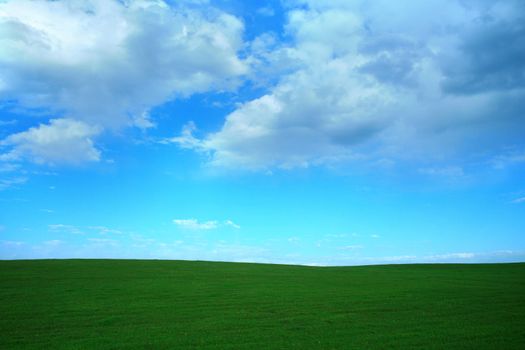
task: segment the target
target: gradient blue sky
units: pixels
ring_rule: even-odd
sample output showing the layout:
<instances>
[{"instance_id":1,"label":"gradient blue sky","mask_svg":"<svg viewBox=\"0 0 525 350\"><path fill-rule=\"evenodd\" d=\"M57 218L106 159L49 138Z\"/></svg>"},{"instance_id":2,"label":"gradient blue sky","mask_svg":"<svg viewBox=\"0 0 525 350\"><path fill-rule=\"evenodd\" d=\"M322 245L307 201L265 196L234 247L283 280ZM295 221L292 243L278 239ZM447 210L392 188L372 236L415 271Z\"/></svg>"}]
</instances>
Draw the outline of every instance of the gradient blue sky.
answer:
<instances>
[{"instance_id":1,"label":"gradient blue sky","mask_svg":"<svg viewBox=\"0 0 525 350\"><path fill-rule=\"evenodd\" d=\"M525 5L523 1L442 0L416 1L283 0L279 1L113 1L101 0L52 1L0 0L0 259L80 257L190 259L331 265L430 262L496 262L525 260Z\"/></svg>"}]
</instances>

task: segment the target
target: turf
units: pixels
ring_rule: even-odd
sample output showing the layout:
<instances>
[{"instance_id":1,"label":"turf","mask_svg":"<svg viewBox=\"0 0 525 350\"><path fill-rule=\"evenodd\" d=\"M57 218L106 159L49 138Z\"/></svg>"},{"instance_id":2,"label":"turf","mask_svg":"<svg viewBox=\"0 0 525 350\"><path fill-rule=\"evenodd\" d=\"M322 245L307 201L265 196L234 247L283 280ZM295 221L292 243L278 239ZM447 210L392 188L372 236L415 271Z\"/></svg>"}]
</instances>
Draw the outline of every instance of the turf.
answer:
<instances>
[{"instance_id":1,"label":"turf","mask_svg":"<svg viewBox=\"0 0 525 350\"><path fill-rule=\"evenodd\" d=\"M435 265L403 265L352 267L316 267L231 263L137 260L35 260L31 261L0 261L0 349L253 349L525 349L525 264Z\"/></svg>"}]
</instances>

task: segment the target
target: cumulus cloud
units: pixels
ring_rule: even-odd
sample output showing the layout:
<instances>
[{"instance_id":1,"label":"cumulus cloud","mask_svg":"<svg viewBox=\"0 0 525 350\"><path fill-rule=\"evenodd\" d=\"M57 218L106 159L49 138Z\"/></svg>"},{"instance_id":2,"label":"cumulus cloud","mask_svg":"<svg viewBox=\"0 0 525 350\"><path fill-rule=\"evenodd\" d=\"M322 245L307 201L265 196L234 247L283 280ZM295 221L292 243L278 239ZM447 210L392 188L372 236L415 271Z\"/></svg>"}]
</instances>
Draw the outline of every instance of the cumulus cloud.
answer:
<instances>
[{"instance_id":1,"label":"cumulus cloud","mask_svg":"<svg viewBox=\"0 0 525 350\"><path fill-rule=\"evenodd\" d=\"M256 169L304 167L352 160L415 159L426 161L451 157L464 161L489 145L498 150L509 144L522 144L521 136L525 130L521 115L525 104L523 45L523 4L511 1L503 3L449 1L407 2L402 3L386 1L290 1L285 31L292 43L278 44L271 35L261 36L252 43L252 60L278 69L261 68L265 80L268 72L275 72L275 82L265 94L242 104L228 116L221 129L198 140L188 128L176 141L184 147L210 151L213 165Z\"/></svg>"},{"instance_id":2,"label":"cumulus cloud","mask_svg":"<svg viewBox=\"0 0 525 350\"><path fill-rule=\"evenodd\" d=\"M255 169L307 167L353 161L375 164L387 159L391 164L414 159L424 162L453 158L458 167L481 150L490 149L494 154L512 144L524 149L522 112L525 108L524 4L518 0L499 2L449 0L409 1L355 1L291 0L284 2L287 13L283 41L275 34L263 33L249 43L243 41L244 25L240 19L210 6L207 1L185 1L174 4L160 0L130 1L83 0L73 2L16 0L0 2L0 101L16 101L20 108L45 110L56 116L52 120L31 129L7 136L1 144L7 151L0 155L0 160L13 162L25 160L49 164L68 164L100 160L102 155L95 142L104 131L130 127L150 129L157 125L149 112L153 107L169 100L202 92L232 90L248 79L266 92L240 104L228 115L220 129L199 138L195 136L196 124L188 123L179 136L164 140L209 155L210 163L217 166ZM61 145L57 138L32 142L31 135L67 132ZM263 6L258 13L270 16L271 9ZM75 128L84 132L66 136Z\"/></svg>"},{"instance_id":3,"label":"cumulus cloud","mask_svg":"<svg viewBox=\"0 0 525 350\"><path fill-rule=\"evenodd\" d=\"M226 90L234 88L239 84L239 77L247 72L247 64L236 55L242 47L243 23L236 17L210 7L185 6L185 2L170 7L162 0L134 1L83 0L79 1L40 1L17 0L0 2L0 100L15 100L23 108L43 108L61 117L66 114L69 119L55 119L48 127L42 126L30 132L61 132L69 130L65 124L91 130L118 129L129 125L147 129L155 125L148 115L149 109L170 99L212 90ZM42 144L31 144L24 133L9 138L6 144L21 148L14 152L28 155L29 159L45 163L98 160L100 155L87 138L94 133L86 131L66 145L82 153L79 158L72 154L60 155L56 149L57 141L46 141ZM45 151L39 153L38 146L44 146Z\"/></svg>"},{"instance_id":4,"label":"cumulus cloud","mask_svg":"<svg viewBox=\"0 0 525 350\"><path fill-rule=\"evenodd\" d=\"M525 28L523 24L525 9L525 4L521 1L506 1L504 2L496 2L480 9L480 17L474 19L469 27L460 34L460 43L449 59L443 61L446 78L444 82L444 87L447 91L458 94L469 94L492 90L525 88Z\"/></svg>"},{"instance_id":5,"label":"cumulus cloud","mask_svg":"<svg viewBox=\"0 0 525 350\"><path fill-rule=\"evenodd\" d=\"M93 144L92 137L100 133L100 129L89 125L81 121L70 119L52 119L49 124L42 124L37 127L33 127L26 131L10 135L7 138L0 142L0 146L7 146L11 147L10 152L2 155L3 159L13 161L27 159L37 163L59 164L61 163L74 164L99 161L100 157L100 152Z\"/></svg>"}]
</instances>

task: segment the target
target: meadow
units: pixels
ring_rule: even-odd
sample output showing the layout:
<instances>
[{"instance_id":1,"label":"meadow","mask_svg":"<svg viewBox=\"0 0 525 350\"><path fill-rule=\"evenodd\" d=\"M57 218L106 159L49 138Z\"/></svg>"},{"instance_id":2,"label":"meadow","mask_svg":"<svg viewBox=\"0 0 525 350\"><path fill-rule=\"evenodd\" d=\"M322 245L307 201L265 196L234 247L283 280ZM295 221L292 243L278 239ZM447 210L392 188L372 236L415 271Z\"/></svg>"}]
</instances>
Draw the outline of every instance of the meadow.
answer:
<instances>
[{"instance_id":1,"label":"meadow","mask_svg":"<svg viewBox=\"0 0 525 350\"><path fill-rule=\"evenodd\" d=\"M525 349L525 263L509 264L439 264L338 267L315 267L238 263L138 260L20 260L0 262L0 349L310 349Z\"/></svg>"}]
</instances>

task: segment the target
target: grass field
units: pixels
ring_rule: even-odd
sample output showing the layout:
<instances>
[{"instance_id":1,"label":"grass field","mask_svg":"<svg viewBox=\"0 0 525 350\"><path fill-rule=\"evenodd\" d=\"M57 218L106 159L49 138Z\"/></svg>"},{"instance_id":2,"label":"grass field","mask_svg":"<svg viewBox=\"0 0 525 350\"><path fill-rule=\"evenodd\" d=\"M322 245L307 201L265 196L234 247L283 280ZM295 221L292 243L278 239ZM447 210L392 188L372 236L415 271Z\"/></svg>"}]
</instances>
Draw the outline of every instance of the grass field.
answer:
<instances>
[{"instance_id":1,"label":"grass field","mask_svg":"<svg viewBox=\"0 0 525 350\"><path fill-rule=\"evenodd\" d=\"M131 260L35 260L31 261L0 261L0 349L36 348L49 349L285 349L525 349L525 264L439 265L404 265L353 267L311 267L233 263Z\"/></svg>"}]
</instances>

